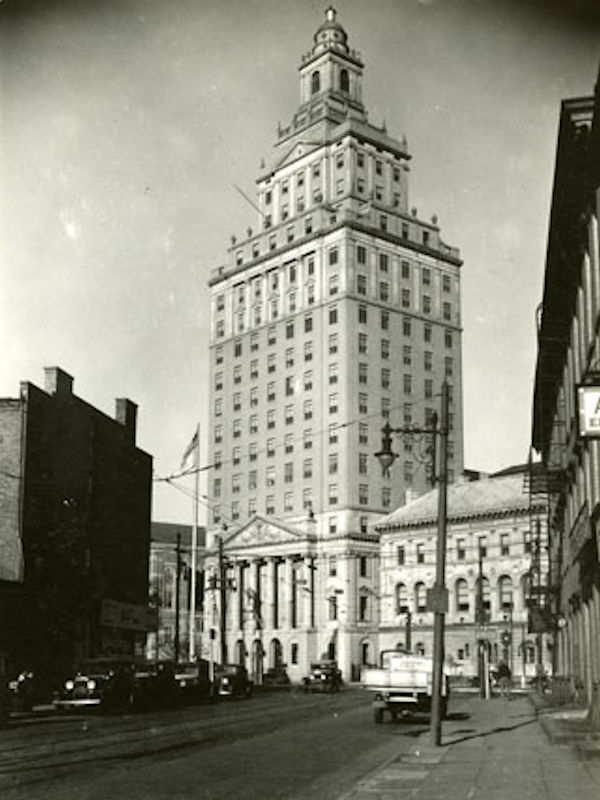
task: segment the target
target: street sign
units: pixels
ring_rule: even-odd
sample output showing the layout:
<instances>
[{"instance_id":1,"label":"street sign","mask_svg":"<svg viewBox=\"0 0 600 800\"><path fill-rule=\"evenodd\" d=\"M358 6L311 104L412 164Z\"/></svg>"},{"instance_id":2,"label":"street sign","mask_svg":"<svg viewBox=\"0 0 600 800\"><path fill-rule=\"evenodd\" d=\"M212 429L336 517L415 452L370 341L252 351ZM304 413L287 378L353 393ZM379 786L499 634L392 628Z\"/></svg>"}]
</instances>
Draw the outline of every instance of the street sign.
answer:
<instances>
[{"instance_id":1,"label":"street sign","mask_svg":"<svg viewBox=\"0 0 600 800\"><path fill-rule=\"evenodd\" d=\"M435 585L427 591L426 607L428 612L441 613L448 613L448 592L447 587Z\"/></svg>"}]
</instances>

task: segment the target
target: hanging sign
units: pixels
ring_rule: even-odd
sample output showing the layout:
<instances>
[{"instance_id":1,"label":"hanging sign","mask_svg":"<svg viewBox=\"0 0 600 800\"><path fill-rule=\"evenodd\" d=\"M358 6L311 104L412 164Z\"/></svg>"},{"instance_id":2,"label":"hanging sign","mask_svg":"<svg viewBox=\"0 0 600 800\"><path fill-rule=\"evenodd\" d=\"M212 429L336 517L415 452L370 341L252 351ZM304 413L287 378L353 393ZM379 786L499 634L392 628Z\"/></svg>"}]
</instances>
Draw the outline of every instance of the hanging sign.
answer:
<instances>
[{"instance_id":1,"label":"hanging sign","mask_svg":"<svg viewBox=\"0 0 600 800\"><path fill-rule=\"evenodd\" d=\"M600 438L600 386L596 385L579 385L577 388L577 397L579 428L579 436L585 438Z\"/></svg>"}]
</instances>

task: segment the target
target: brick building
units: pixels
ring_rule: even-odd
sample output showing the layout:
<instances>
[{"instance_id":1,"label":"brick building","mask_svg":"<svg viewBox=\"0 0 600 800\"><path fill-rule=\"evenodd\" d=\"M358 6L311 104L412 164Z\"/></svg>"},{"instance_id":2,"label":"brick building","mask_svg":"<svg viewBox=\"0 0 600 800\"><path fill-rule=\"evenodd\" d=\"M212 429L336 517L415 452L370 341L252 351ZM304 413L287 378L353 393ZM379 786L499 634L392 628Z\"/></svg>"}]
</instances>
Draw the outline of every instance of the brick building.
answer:
<instances>
[{"instance_id":1,"label":"brick building","mask_svg":"<svg viewBox=\"0 0 600 800\"><path fill-rule=\"evenodd\" d=\"M600 680L600 555L600 420L596 412L600 398L600 243L598 218L600 214L600 76L593 95L564 100L561 104L543 293L538 320L538 352L533 409L532 445L540 454L545 473L544 486L550 497L549 528L552 565L550 585L546 596L550 622L557 640L555 671L569 678L590 700L594 682ZM588 399L582 403L579 386Z\"/></svg>"},{"instance_id":2,"label":"brick building","mask_svg":"<svg viewBox=\"0 0 600 800\"><path fill-rule=\"evenodd\" d=\"M0 639L7 661L43 671L64 668L81 658L112 652L132 654L138 641L141 647L145 634L135 631L136 622L107 625L106 601L113 601L113 609L147 609L149 560L152 457L135 446L137 406L127 399L116 400L116 419L112 419L74 394L72 377L57 367L46 369L44 390L27 381L21 384L19 399L0 399L0 432L3 442L0 459L0 494L3 502L0 517L0 547L3 557L0 590L4 613L8 601L18 613L17 622L5 613L0 614Z\"/></svg>"}]
</instances>

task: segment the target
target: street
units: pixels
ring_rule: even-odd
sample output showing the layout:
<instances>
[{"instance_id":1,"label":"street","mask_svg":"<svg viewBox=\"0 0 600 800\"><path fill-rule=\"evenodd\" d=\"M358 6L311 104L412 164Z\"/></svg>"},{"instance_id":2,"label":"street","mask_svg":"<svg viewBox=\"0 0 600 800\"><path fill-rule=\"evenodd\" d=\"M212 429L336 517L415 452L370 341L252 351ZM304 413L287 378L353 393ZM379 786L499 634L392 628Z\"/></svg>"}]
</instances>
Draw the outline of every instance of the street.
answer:
<instances>
[{"instance_id":1,"label":"street","mask_svg":"<svg viewBox=\"0 0 600 800\"><path fill-rule=\"evenodd\" d=\"M249 701L235 701L164 712L115 716L84 714L12 721L10 729L0 732L0 790L4 800L53 800L103 800L107 798L201 798L206 800L268 798L314 800L339 797L360 778L394 754L404 752L428 726L428 718L374 726L368 695L351 687L335 695L306 695L299 691L257 696Z\"/></svg>"}]
</instances>

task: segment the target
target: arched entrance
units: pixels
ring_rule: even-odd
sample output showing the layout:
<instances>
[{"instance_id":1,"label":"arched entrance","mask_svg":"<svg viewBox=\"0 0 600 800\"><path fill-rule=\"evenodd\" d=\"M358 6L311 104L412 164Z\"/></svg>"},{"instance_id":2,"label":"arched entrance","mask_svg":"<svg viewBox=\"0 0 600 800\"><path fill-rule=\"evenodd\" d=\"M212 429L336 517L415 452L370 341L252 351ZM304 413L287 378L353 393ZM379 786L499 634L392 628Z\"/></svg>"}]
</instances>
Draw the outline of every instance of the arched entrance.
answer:
<instances>
[{"instance_id":1,"label":"arched entrance","mask_svg":"<svg viewBox=\"0 0 600 800\"><path fill-rule=\"evenodd\" d=\"M240 664L238 665L246 666L246 662L247 652L245 644L243 640L237 640L235 646L235 663Z\"/></svg>"},{"instance_id":2,"label":"arched entrance","mask_svg":"<svg viewBox=\"0 0 600 800\"><path fill-rule=\"evenodd\" d=\"M260 640L254 640L252 647L252 661L251 668L253 681L257 684L261 684L263 679L264 653L262 643Z\"/></svg>"},{"instance_id":3,"label":"arched entrance","mask_svg":"<svg viewBox=\"0 0 600 800\"><path fill-rule=\"evenodd\" d=\"M270 666L276 669L282 666L283 660L283 649L280 640L276 638L271 641L270 648Z\"/></svg>"}]
</instances>

